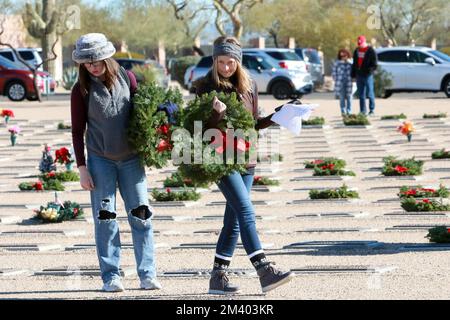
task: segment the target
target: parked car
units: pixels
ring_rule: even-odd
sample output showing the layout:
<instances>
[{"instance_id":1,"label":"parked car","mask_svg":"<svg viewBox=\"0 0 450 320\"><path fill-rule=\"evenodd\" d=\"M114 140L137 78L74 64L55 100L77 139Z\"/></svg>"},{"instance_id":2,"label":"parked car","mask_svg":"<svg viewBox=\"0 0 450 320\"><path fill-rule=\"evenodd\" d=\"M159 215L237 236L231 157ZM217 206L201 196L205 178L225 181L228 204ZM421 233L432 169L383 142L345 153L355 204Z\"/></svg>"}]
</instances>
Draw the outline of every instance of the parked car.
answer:
<instances>
[{"instance_id":1,"label":"parked car","mask_svg":"<svg viewBox=\"0 0 450 320\"><path fill-rule=\"evenodd\" d=\"M0 57L0 94L6 96L13 101L20 101L26 98L31 101L37 99L37 94L34 88L33 81L33 73L26 67L22 64L15 63L1 56ZM44 93L46 82L49 86L49 91L54 92L56 87L56 83L47 72L37 71L37 84L41 93Z\"/></svg>"},{"instance_id":2,"label":"parked car","mask_svg":"<svg viewBox=\"0 0 450 320\"><path fill-rule=\"evenodd\" d=\"M392 75L392 86L386 89L386 98L395 92L406 92L425 91L436 92L443 91L449 99L450 97L450 56L439 51L426 47L392 47L388 48L381 48L376 50L378 58L379 67Z\"/></svg>"},{"instance_id":3,"label":"parked car","mask_svg":"<svg viewBox=\"0 0 450 320\"><path fill-rule=\"evenodd\" d=\"M243 49L243 53L257 53L261 55L265 55L271 58L276 60L280 68L287 69L295 70L299 70L303 72L307 72L307 69L305 61L297 55L293 49L279 48L266 48L264 49Z\"/></svg>"},{"instance_id":4,"label":"parked car","mask_svg":"<svg viewBox=\"0 0 450 320\"><path fill-rule=\"evenodd\" d=\"M280 68L277 64L273 62L271 58L259 53L244 53L242 64L248 71L251 77L257 84L259 93L264 93L273 94L276 99L286 99L298 97L312 92L313 84L309 73L296 70L292 70ZM187 84L192 93L195 89L192 85L196 80L206 75L212 66L213 60L212 56L204 56L190 72L190 82Z\"/></svg>"},{"instance_id":5,"label":"parked car","mask_svg":"<svg viewBox=\"0 0 450 320\"><path fill-rule=\"evenodd\" d=\"M317 87L323 85L324 79L322 72L323 68L321 60L317 50L310 48L297 48L294 49L298 56L304 60L306 64L307 70L311 75L313 83Z\"/></svg>"},{"instance_id":6,"label":"parked car","mask_svg":"<svg viewBox=\"0 0 450 320\"><path fill-rule=\"evenodd\" d=\"M41 64L43 60L41 56L42 50L41 48L17 48L17 50L22 59L26 60L31 66L35 67ZM0 56L9 59L9 60L18 64L23 64L18 58L14 51L9 48L5 48L0 50ZM43 67L40 65L39 71L43 71Z\"/></svg>"},{"instance_id":7,"label":"parked car","mask_svg":"<svg viewBox=\"0 0 450 320\"><path fill-rule=\"evenodd\" d=\"M170 80L170 76L165 68L161 64L154 60L148 59L138 59L118 58L114 59L126 70L132 70L134 66L149 67L153 68L156 70L158 78L157 80L162 87L168 88ZM137 82L143 81L137 75Z\"/></svg>"}]
</instances>

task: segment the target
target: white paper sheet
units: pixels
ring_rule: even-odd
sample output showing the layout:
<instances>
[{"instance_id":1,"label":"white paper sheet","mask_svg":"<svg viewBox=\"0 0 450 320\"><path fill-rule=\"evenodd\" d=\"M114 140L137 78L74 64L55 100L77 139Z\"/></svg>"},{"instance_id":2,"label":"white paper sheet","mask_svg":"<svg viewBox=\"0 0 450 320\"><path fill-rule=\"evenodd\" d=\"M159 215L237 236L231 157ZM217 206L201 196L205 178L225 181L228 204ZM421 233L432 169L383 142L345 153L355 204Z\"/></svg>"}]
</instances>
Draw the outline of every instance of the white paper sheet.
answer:
<instances>
[{"instance_id":1,"label":"white paper sheet","mask_svg":"<svg viewBox=\"0 0 450 320\"><path fill-rule=\"evenodd\" d=\"M271 120L283 127L289 130L293 133L298 136L300 134L302 126L302 120L308 120L312 112L318 105L312 104L313 105L301 104L302 105L294 104L285 104L280 111L276 112L271 118Z\"/></svg>"}]
</instances>

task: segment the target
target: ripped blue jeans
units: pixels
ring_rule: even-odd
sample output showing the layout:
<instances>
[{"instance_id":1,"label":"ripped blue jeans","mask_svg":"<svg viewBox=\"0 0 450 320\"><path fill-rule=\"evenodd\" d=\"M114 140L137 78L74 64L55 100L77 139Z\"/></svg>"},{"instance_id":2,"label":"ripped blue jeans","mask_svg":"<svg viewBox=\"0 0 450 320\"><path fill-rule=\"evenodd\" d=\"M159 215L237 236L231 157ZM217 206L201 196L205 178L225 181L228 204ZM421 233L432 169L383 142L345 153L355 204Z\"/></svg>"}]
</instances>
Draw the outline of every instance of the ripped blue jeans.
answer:
<instances>
[{"instance_id":1,"label":"ripped blue jeans","mask_svg":"<svg viewBox=\"0 0 450 320\"><path fill-rule=\"evenodd\" d=\"M141 280L156 277L154 254L153 231L151 219L153 210L149 205L147 190L147 181L144 168L140 163L137 156L125 161L114 161L88 153L87 167L94 182L94 190L90 191L92 209L95 227L95 239L102 280L105 284L115 277L120 277L120 262L121 244L117 219L116 200L116 193L117 185L124 203L131 230L138 275Z\"/></svg>"}]
</instances>

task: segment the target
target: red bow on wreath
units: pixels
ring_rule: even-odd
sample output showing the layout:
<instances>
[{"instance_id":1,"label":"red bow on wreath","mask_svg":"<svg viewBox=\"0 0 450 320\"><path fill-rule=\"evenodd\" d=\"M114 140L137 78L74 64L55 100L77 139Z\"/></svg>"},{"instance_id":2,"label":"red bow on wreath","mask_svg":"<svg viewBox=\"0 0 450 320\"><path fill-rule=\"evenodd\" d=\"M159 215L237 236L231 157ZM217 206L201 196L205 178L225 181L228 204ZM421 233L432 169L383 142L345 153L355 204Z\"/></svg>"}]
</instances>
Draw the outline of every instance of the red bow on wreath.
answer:
<instances>
[{"instance_id":1,"label":"red bow on wreath","mask_svg":"<svg viewBox=\"0 0 450 320\"><path fill-rule=\"evenodd\" d=\"M215 151L220 154L223 154L224 150L228 147L227 142L227 134L223 131L221 131L222 139L222 145L220 145L220 142L216 142L216 138L212 136L211 145L219 145L219 146L215 148ZM252 144L248 141L241 138L237 139L238 138L234 138L234 150L245 152L249 150L251 145Z\"/></svg>"}]
</instances>

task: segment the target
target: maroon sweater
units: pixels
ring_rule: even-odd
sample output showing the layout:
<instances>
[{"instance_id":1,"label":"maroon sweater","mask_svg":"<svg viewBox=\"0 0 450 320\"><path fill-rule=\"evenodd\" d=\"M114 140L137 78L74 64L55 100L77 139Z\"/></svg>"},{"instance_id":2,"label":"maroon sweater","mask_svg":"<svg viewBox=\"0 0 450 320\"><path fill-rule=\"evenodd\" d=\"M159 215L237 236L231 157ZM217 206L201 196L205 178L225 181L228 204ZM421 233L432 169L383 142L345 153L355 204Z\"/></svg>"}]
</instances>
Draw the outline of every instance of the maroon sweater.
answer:
<instances>
[{"instance_id":1,"label":"maroon sweater","mask_svg":"<svg viewBox=\"0 0 450 320\"><path fill-rule=\"evenodd\" d=\"M78 81L74 86L71 93L71 113L72 135L73 146L74 148L77 165L78 167L86 165L86 161L84 151L85 146L84 137L86 129L88 122L88 106L86 106L85 99L81 93L80 85ZM128 76L130 80L130 91L133 95L137 88L137 83L135 75L131 71L127 71Z\"/></svg>"}]
</instances>

